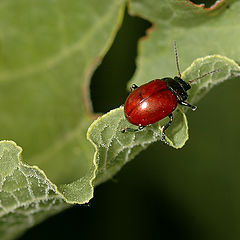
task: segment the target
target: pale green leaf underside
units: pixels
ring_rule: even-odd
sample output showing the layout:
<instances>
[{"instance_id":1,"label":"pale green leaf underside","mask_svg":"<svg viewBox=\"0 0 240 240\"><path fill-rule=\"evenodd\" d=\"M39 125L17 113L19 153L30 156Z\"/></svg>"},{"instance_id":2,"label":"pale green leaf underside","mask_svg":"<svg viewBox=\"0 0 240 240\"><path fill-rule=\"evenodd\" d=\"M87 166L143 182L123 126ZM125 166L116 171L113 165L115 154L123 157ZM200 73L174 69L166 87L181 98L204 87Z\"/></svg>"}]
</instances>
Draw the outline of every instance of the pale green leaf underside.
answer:
<instances>
[{"instance_id":1,"label":"pale green leaf underside","mask_svg":"<svg viewBox=\"0 0 240 240\"><path fill-rule=\"evenodd\" d=\"M86 107L90 108L89 92L88 88L90 77L96 66L109 48L123 17L124 1L114 0L103 0L97 8L95 0L89 0L86 4L84 0L62 1L41 0L39 1L22 0L18 1L1 1L0 6L0 106L1 114L0 123L1 127L0 138L13 140L23 147L25 164L19 159L21 148L17 147L14 142L1 141L0 178L1 182L0 197L0 240L12 239L28 228L38 223L45 218L69 206L67 203L75 203L82 204L88 202L93 196L93 186L92 182L95 176L96 165L93 160L94 148L86 138L86 132L92 121L90 113L86 111ZM28 165L35 165L38 167L32 167Z\"/></svg>"},{"instance_id":2,"label":"pale green leaf underside","mask_svg":"<svg viewBox=\"0 0 240 240\"><path fill-rule=\"evenodd\" d=\"M16 236L27 227L33 226L37 222L41 221L41 219L63 209L66 205L63 201L62 197L56 193L56 188L47 178L43 171L36 167L31 167L21 162L21 157L22 149L13 142L11 141L1 141L0 144L0 219L0 233L1 239L10 239Z\"/></svg>"},{"instance_id":3,"label":"pale green leaf underside","mask_svg":"<svg viewBox=\"0 0 240 240\"><path fill-rule=\"evenodd\" d=\"M79 196L84 196L83 187L92 180L86 178L80 179L69 186L62 184L59 188L48 179L44 172L37 167L24 164L21 160L21 155L22 149L13 142L9 141L1 141L0 146L0 194L1 234L7 239L12 237L22 231L27 226L31 226L42 219L67 207L66 203L63 200L70 202L74 202L74 195L76 198L76 203ZM164 120L152 125L137 133L122 133L121 129L129 125L126 120L123 113L123 107L113 110L101 117L92 124L88 132L88 138L94 144L96 151L94 161L97 165L97 176L94 184L98 184L110 178L126 163L132 159L137 154L153 142L160 140L161 134L160 127L164 124ZM194 95L190 94L190 98L197 94L198 98L207 93L203 90L208 84L209 88L225 80L238 77L240 73L240 69L235 62L225 57L219 56L211 56L198 59L183 73L184 78L189 79L199 74L199 70L205 72L220 67L222 72L213 74L207 77L202 81L193 86ZM185 115L179 107L174 113L174 122L167 134L167 139L170 145L176 148L182 147L188 138L188 129L187 120ZM15 221L16 217L20 219L21 223ZM69 187L67 194L64 190ZM94 174L95 168L93 168L92 177ZM86 199L91 197L85 195ZM8 231L4 230L8 227Z\"/></svg>"},{"instance_id":4,"label":"pale green leaf underside","mask_svg":"<svg viewBox=\"0 0 240 240\"><path fill-rule=\"evenodd\" d=\"M122 106L120 108L113 110L101 117L92 124L88 132L88 138L94 145L96 149L96 161L98 166L97 171L97 177L94 184L98 184L112 177L125 164L136 156L140 151L144 149L150 144L160 139L161 137L161 133L159 124L155 124L140 131L135 133L122 133L121 130L125 127L130 125L125 119ZM179 108L174 114L176 118L175 127L170 130L169 136L169 143L177 148L182 146L182 145L187 139L187 121L185 116Z\"/></svg>"},{"instance_id":5,"label":"pale green leaf underside","mask_svg":"<svg viewBox=\"0 0 240 240\"><path fill-rule=\"evenodd\" d=\"M138 128L136 126L132 125L125 119L123 106L120 108L113 110L101 117L92 124L88 132L88 138L94 145L96 149L96 161L98 165L97 176L95 183L98 184L110 178L126 163L133 158L141 151L154 142L161 140L161 127L166 123L168 119L164 119L159 122L147 127L140 131L123 133L120 131L127 126ZM209 56L195 60L189 68L183 72L183 78L187 81L191 80L207 72L217 69L221 69L221 72L214 73L204 78L197 81L189 92L189 99L190 103L195 103L209 91L214 86L226 80L240 77L240 67L232 60L222 56L216 55L212 56ZM168 144L175 148L180 148L184 145L188 138L188 127L186 115L183 112L179 106L174 112L174 121L166 133Z\"/></svg>"},{"instance_id":6,"label":"pale green leaf underside","mask_svg":"<svg viewBox=\"0 0 240 240\"><path fill-rule=\"evenodd\" d=\"M21 148L11 141L0 141L0 238L4 240L13 238L43 219L67 207L67 203L86 203L93 197L93 184L100 184L113 176L122 166L150 144L160 139L161 135L160 129L167 119L146 128L142 132L121 134L121 129L129 125L123 114L123 107L111 111L97 120L90 126L87 136L90 142L86 138L86 132L92 120L86 111L82 101L83 97L88 100L87 86L92 72L97 63L97 57L102 57L110 46L123 13L124 2L104 0L96 9L96 0L70 2L41 0L35 1L3 1L0 5L0 79L1 139L13 139L24 148L24 158L28 165L21 161ZM198 8L183 4L187 1L160 1L145 1L132 1L129 6L132 12L149 20L155 24L154 30L140 47L137 72L134 78L134 83L141 84L156 78L174 75L175 65L172 44L173 39L177 39L180 55L185 61L180 65L183 69L190 65L192 61L198 57L217 53L220 46L225 54L236 60L238 52L234 49L240 30L234 26L240 8L238 3L225 14L214 16ZM222 72L213 74L197 82L189 93L189 101L195 103L202 97L216 84L239 76L239 67L233 61L221 56L209 56L195 61L183 74L183 78L188 81L201 74L220 67ZM167 134L167 140L170 146L177 148L183 147L188 138L188 126L186 116L180 107L174 113L174 122ZM206 36L215 43L211 47L205 42ZM185 26L186 21L191 23L191 29ZM229 45L230 33L234 34ZM223 26L224 31L217 26ZM213 41L217 37L219 42ZM214 37L208 32L213 32ZM203 22L209 22L206 26Z\"/></svg>"}]
</instances>

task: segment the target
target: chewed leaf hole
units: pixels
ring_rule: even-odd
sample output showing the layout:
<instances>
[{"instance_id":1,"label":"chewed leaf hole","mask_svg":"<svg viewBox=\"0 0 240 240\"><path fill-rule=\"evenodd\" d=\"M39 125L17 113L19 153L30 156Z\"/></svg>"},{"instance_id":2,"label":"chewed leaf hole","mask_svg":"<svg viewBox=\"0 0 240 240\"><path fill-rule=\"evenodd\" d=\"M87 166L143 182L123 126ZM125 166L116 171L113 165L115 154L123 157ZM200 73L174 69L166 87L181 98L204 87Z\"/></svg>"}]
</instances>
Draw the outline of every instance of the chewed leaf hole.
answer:
<instances>
[{"instance_id":1,"label":"chewed leaf hole","mask_svg":"<svg viewBox=\"0 0 240 240\"><path fill-rule=\"evenodd\" d=\"M92 77L90 86L92 103L94 112L107 112L111 109L118 107L123 104L128 94L126 90L126 85L133 75L135 71L136 67L135 63L137 55L137 48L138 40L143 36L147 35L146 30L152 26L151 23L139 17L129 15L126 8L122 25L117 34L111 47L103 59L102 62L95 71Z\"/></svg>"},{"instance_id":2,"label":"chewed leaf hole","mask_svg":"<svg viewBox=\"0 0 240 240\"><path fill-rule=\"evenodd\" d=\"M193 0L189 1L191 0L187 0L191 3L195 5L198 5L200 7L204 7L202 8L211 10L215 8L220 4L224 2L224 0Z\"/></svg>"}]
</instances>

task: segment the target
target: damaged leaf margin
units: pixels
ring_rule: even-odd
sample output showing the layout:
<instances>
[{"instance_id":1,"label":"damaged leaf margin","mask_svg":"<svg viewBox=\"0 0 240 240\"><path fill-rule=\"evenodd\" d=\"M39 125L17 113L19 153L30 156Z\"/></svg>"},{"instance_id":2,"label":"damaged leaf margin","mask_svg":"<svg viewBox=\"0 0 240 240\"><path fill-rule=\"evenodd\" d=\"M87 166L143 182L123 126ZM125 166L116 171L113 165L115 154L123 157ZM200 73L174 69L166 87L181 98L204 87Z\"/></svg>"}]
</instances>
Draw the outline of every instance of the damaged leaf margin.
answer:
<instances>
[{"instance_id":1,"label":"damaged leaf margin","mask_svg":"<svg viewBox=\"0 0 240 240\"><path fill-rule=\"evenodd\" d=\"M94 157L98 166L96 179L93 181L96 185L109 179L120 170L122 166L135 157L139 153L146 148L152 143L161 140L161 127L165 125L168 119L164 119L137 132L122 133L121 129L129 126L136 127L127 122L125 118L123 106L113 110L99 118L91 125L86 136L94 146L96 150ZM218 55L213 55L197 59L183 72L182 77L187 82L215 69L221 69L221 71L213 73L197 81L192 85L192 89L188 92L189 94L188 102L192 104L197 102L216 85L226 80L240 77L240 67L232 60L226 57ZM166 133L167 141L170 146L177 149L183 147L188 139L188 125L185 113L188 108L178 106L174 113L174 120L171 126Z\"/></svg>"}]
</instances>

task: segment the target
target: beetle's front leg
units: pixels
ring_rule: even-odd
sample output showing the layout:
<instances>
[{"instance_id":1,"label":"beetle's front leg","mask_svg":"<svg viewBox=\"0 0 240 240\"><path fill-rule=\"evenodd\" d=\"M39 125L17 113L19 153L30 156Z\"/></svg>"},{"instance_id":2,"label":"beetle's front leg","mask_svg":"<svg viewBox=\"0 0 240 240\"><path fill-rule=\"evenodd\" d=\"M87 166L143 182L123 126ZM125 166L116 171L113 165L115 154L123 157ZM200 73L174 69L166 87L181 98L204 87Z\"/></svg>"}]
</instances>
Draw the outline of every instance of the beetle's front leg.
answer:
<instances>
[{"instance_id":1,"label":"beetle's front leg","mask_svg":"<svg viewBox=\"0 0 240 240\"><path fill-rule=\"evenodd\" d=\"M132 84L131 88L130 89L131 92L139 87L135 84Z\"/></svg>"},{"instance_id":2,"label":"beetle's front leg","mask_svg":"<svg viewBox=\"0 0 240 240\"><path fill-rule=\"evenodd\" d=\"M189 107L194 111L197 109L197 106L195 106L183 101L180 101L179 104L181 104L181 105Z\"/></svg>"}]
</instances>

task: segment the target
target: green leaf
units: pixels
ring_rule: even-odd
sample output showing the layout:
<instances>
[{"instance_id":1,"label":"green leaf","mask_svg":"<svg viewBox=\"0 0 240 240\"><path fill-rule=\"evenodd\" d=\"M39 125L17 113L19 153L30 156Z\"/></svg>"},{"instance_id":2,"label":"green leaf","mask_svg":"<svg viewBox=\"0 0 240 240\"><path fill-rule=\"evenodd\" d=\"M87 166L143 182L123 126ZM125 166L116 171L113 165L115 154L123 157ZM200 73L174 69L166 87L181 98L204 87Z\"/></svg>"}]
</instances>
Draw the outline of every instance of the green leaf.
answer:
<instances>
[{"instance_id":1,"label":"green leaf","mask_svg":"<svg viewBox=\"0 0 240 240\"><path fill-rule=\"evenodd\" d=\"M173 41L176 40L178 49L180 68L185 70L195 59L215 54L220 54L236 60L239 59L239 40L240 34L239 21L240 1L231 1L226 0L219 4L219 6L210 11L196 6L185 0L164 0L159 2L158 0L132 0L129 10L131 14L140 16L152 22L153 26L148 32L147 36L139 45L139 55L137 61L137 68L134 77L129 84L129 86L133 83L140 85L153 79L169 76L175 76L177 73L173 45Z\"/></svg>"},{"instance_id":2,"label":"green leaf","mask_svg":"<svg viewBox=\"0 0 240 240\"><path fill-rule=\"evenodd\" d=\"M114 110L101 117L91 125L86 136L87 130L92 121L91 102L89 98L89 81L92 73L110 46L122 19L124 1L114 0L104 0L96 8L96 1L92 0L87 2L74 0L70 4L66 1L38 1L22 0L18 1L2 1L0 8L0 81L1 139L12 139L24 148L24 164L21 159L21 148L11 141L0 141L0 216L0 239L12 239L47 217L64 209L75 203L86 203L93 197L93 186L105 181L112 177L122 166L150 144L160 139L161 135L160 129L165 123L166 119L146 128L142 132L121 134L121 129L129 125L124 117L122 107ZM174 39L178 42L181 69L185 69L196 58L218 53L237 59L239 54L236 50L240 33L238 26L240 2L229 1L233 6L227 10L225 3L211 12L197 7L184 0L175 1L162 0L130 1L129 8L132 14L138 15L155 23L153 30L140 44L137 71L132 81L141 84L156 78L175 75L175 64L172 43ZM239 76L239 66L227 58L215 55L197 60L183 74L184 80L189 80L207 71L221 67L223 71L209 76L194 84L189 96L189 101L195 103L202 97L217 83ZM170 146L177 148L183 147L188 138L188 128L186 116L179 107L174 113L174 122L167 134L167 140Z\"/></svg>"},{"instance_id":3,"label":"green leaf","mask_svg":"<svg viewBox=\"0 0 240 240\"><path fill-rule=\"evenodd\" d=\"M95 180L95 184L98 184L109 179L125 164L136 156L139 152L143 150L152 143L161 140L161 127L165 125L168 119L164 119L159 122L147 127L140 131L136 132L130 132L122 133L121 130L126 127L137 127L128 123L124 115L123 107L120 108L113 110L101 117L92 124L88 132L88 137L95 147L96 151L95 158L98 165L97 172L97 176ZM214 86L226 80L240 77L240 67L232 60L219 55L215 55L213 56L209 56L195 60L187 70L183 72L183 78L187 81L202 75L204 73L209 72L215 69L221 69L221 72L213 73L197 81L192 87L189 93L189 99L191 103L195 103L209 91ZM188 127L186 115L183 112L179 106L173 113L174 119L173 123L166 133L168 144L175 148L179 148L183 147L188 138Z\"/></svg>"},{"instance_id":4,"label":"green leaf","mask_svg":"<svg viewBox=\"0 0 240 240\"><path fill-rule=\"evenodd\" d=\"M218 55L213 55L209 56L195 60L191 66L184 71L183 75L184 81L189 81L194 79L204 74L212 71L218 69L221 71L219 72L213 73L196 81L196 82L191 85L192 87L189 93L188 101L190 101L193 105L197 102L209 92L213 87L222 82L228 79L240 79L240 69L239 65L232 60L226 57Z\"/></svg>"},{"instance_id":5,"label":"green leaf","mask_svg":"<svg viewBox=\"0 0 240 240\"><path fill-rule=\"evenodd\" d=\"M13 143L4 141L0 143L2 151L0 174L1 178L0 201L1 222L0 227L0 238L4 240L14 238L27 229L43 220L43 219L68 207L68 203L76 203L80 204L88 202L93 197L93 187L92 182L95 176L96 165L93 160L94 150L92 146L86 139L86 132L93 119L88 89L90 76L110 46L122 20L124 3L120 0L103 0L97 8L96 1L92 0L87 2L75 0L71 1L52 1L44 0L36 1L3 1L0 5L0 102L1 116L0 120L1 130L0 135L1 139L12 139L23 147L26 164L21 163L20 148ZM35 165L38 167L32 167L28 165Z\"/></svg>"},{"instance_id":6,"label":"green leaf","mask_svg":"<svg viewBox=\"0 0 240 240\"><path fill-rule=\"evenodd\" d=\"M123 111L123 107L113 110L101 117L92 124L88 132L88 139L92 142L96 149L95 160L98 165L97 172L97 176L95 180L95 184L98 184L111 178L125 164L136 156L140 151L144 149L152 143L160 139L161 137L161 133L159 124L155 124L140 131L133 133L122 133L121 130L127 126L131 126L126 120ZM176 116L175 127L171 129L170 133L168 135L169 139L169 143L177 148L183 145L187 138L187 122L184 114L179 108L176 112Z\"/></svg>"},{"instance_id":7,"label":"green leaf","mask_svg":"<svg viewBox=\"0 0 240 240\"><path fill-rule=\"evenodd\" d=\"M32 226L43 219L67 207L66 204L61 197L56 190L56 186L51 183L43 172L36 166L31 167L21 161L21 157L22 149L13 142L11 141L1 141L0 144L0 200L0 233L1 239L12 239L20 233L25 230L26 226Z\"/></svg>"}]
</instances>

